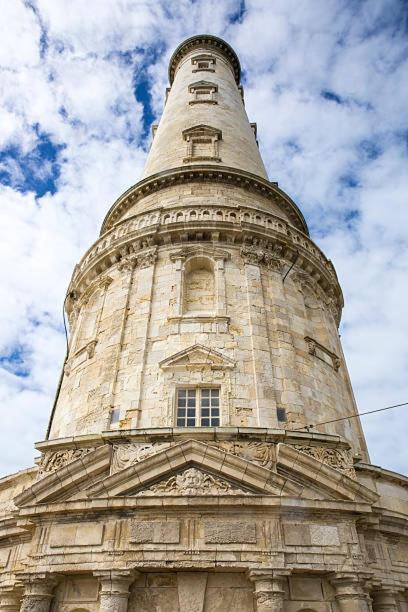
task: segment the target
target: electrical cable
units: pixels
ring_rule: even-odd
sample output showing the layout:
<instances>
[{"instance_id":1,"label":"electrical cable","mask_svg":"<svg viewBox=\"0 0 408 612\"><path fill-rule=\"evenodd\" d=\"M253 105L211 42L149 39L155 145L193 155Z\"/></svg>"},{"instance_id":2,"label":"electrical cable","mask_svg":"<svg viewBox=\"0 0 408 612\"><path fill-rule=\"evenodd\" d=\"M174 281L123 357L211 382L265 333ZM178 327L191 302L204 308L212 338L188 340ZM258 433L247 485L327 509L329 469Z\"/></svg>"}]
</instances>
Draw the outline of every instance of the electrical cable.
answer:
<instances>
[{"instance_id":1,"label":"electrical cable","mask_svg":"<svg viewBox=\"0 0 408 612\"><path fill-rule=\"evenodd\" d=\"M304 426L300 428L293 429L292 431L299 431L305 429L309 430L310 429L320 425L323 425L359 417L392 409L408 405L408 402L402 403L382 408L364 412L355 414L326 421L308 425Z\"/></svg>"},{"instance_id":2,"label":"electrical cable","mask_svg":"<svg viewBox=\"0 0 408 612\"><path fill-rule=\"evenodd\" d=\"M55 396L47 429L46 436L46 440L48 440L50 433L53 420L56 408L56 406L59 396L64 375L64 370L68 359L69 351L69 347L68 332L66 323L65 312L65 308L68 297L73 297L73 292L67 294L63 302L62 310L64 327L66 343L66 351L63 364L60 375Z\"/></svg>"}]
</instances>

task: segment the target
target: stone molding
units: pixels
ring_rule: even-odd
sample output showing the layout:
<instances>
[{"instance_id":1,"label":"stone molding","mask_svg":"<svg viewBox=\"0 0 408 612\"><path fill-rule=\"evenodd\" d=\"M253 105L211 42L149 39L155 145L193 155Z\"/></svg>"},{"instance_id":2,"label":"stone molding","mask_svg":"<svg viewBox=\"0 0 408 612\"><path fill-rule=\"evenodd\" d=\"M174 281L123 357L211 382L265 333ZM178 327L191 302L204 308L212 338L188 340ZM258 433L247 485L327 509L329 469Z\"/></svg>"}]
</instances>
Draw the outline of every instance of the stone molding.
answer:
<instances>
[{"instance_id":1,"label":"stone molding","mask_svg":"<svg viewBox=\"0 0 408 612\"><path fill-rule=\"evenodd\" d=\"M76 296L67 300L66 307L71 321L75 320L75 313L94 289L94 284L112 266L133 266L132 257L136 258L135 266L153 265L155 257L154 250L160 245L180 245L180 251L184 250L182 246L193 233L196 238L195 248L204 250L212 244L204 239L207 233L215 240L219 240L221 230L224 243L230 247L242 249L242 254L248 259L279 271L284 263L289 267L297 257L296 268L289 277L295 282L300 277L311 286L330 308L338 322L343 304L342 295L333 266L307 236L297 231L282 219L268 213L258 212L245 207L239 208L223 206L218 208L201 206L179 207L141 214L124 220L102 237L88 251L75 269L67 294ZM216 251L226 251L220 244L219 249L212 247ZM190 240L187 249L193 248ZM309 272L301 271L303 265Z\"/></svg>"},{"instance_id":2,"label":"stone molding","mask_svg":"<svg viewBox=\"0 0 408 612\"><path fill-rule=\"evenodd\" d=\"M204 440L211 446L243 458L264 468L271 470L276 466L276 450L279 439L274 441L237 439L235 434L231 434L232 439ZM180 438L168 441L168 434L164 433L163 438L167 441L129 441L129 437L125 437L122 442L115 440L112 446L113 453L110 473L114 474L125 468L138 463L146 458L174 445L180 442ZM355 479L355 473L353 467L352 451L346 448L336 448L325 446L301 444L292 444L293 448ZM79 447L65 447L55 450L44 450L39 463L39 478L46 476L95 450L95 445ZM158 434L154 432L153 437L157 440ZM117 436L117 432L108 432L112 435ZM92 442L92 435L89 444L95 444L96 440ZM102 443L99 435L97 442ZM16 509L13 503L12 509ZM185 433L186 437L191 435Z\"/></svg>"},{"instance_id":3,"label":"stone molding","mask_svg":"<svg viewBox=\"0 0 408 612\"><path fill-rule=\"evenodd\" d=\"M319 353L322 353L328 357L331 362L331 365L336 372L340 369L341 362L340 358L334 353L329 350L324 346L311 337L305 337L305 340L308 346L308 353L327 363L327 360L321 357Z\"/></svg>"},{"instance_id":4,"label":"stone molding","mask_svg":"<svg viewBox=\"0 0 408 612\"><path fill-rule=\"evenodd\" d=\"M307 236L309 235L307 224L300 210L292 199L278 187L277 183L273 183L259 176L240 170L223 166L218 168L210 165L201 164L192 166L184 166L164 171L146 178L131 187L115 201L104 219L101 229L101 238L115 225L126 212L140 200L147 195L158 192L162 189L187 183L204 182L230 184L253 193L257 193L274 201L288 216L293 227Z\"/></svg>"},{"instance_id":5,"label":"stone molding","mask_svg":"<svg viewBox=\"0 0 408 612\"><path fill-rule=\"evenodd\" d=\"M201 49L204 47L222 54L228 61L232 67L237 85L240 83L240 74L241 70L239 60L235 52L230 45L218 37L210 35L197 35L189 38L182 42L176 49L170 58L169 67L169 81L172 85L177 66L184 56L192 52L197 48Z\"/></svg>"}]
</instances>

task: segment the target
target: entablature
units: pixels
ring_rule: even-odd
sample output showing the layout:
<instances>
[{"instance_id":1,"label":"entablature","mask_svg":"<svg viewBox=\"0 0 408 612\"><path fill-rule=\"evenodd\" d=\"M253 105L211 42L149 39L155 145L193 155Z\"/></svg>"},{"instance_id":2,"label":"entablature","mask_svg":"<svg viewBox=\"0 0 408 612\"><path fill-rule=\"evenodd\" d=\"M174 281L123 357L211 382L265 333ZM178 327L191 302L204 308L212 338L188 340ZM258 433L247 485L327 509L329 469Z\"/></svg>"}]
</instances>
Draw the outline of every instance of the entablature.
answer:
<instances>
[{"instance_id":1,"label":"entablature","mask_svg":"<svg viewBox=\"0 0 408 612\"><path fill-rule=\"evenodd\" d=\"M291 273L300 272L312 283L316 283L327 296L326 300L333 308L335 319L339 323L343 301L342 294L333 265L305 234L297 230L281 217L252 208L239 206L192 205L158 209L123 219L104 235L89 249L75 269L68 292L80 299L84 291L88 291L91 284L114 265L120 266L131 257L142 261L144 254L161 246L180 245L180 248L205 248L205 244L218 243L220 249L235 247L241 248L242 254L270 267L275 262L275 268L287 272L294 262L297 266ZM70 299L67 303L68 314L73 309L75 300Z\"/></svg>"},{"instance_id":2,"label":"entablature","mask_svg":"<svg viewBox=\"0 0 408 612\"><path fill-rule=\"evenodd\" d=\"M171 169L151 176L137 183L131 187L116 200L106 215L101 228L101 236L119 222L122 216L137 202L146 196L171 186L195 182L206 182L231 184L270 199L276 203L288 216L292 225L308 236L309 232L305 219L295 202L274 183L256 175L240 170L224 166L214 169L213 165L200 164ZM209 126L197 126L185 132L205 127L213 131L217 138L221 138L221 132Z\"/></svg>"}]
</instances>

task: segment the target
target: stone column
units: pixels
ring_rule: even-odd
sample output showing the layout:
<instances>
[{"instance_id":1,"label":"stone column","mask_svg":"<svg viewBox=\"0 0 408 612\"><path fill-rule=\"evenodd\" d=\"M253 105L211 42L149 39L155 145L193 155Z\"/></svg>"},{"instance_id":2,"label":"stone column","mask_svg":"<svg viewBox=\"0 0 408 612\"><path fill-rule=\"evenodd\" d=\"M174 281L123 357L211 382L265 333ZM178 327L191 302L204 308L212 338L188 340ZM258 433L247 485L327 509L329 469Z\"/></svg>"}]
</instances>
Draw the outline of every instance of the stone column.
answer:
<instances>
[{"instance_id":1,"label":"stone column","mask_svg":"<svg viewBox=\"0 0 408 612\"><path fill-rule=\"evenodd\" d=\"M20 608L21 600L21 593L15 592L11 591L6 591L0 592L0 612L19 612Z\"/></svg>"},{"instance_id":2,"label":"stone column","mask_svg":"<svg viewBox=\"0 0 408 612\"><path fill-rule=\"evenodd\" d=\"M337 573L330 581L335 590L335 598L338 604L340 612L372 612L371 600L365 588L365 582L368 577L357 573L357 572Z\"/></svg>"},{"instance_id":3,"label":"stone column","mask_svg":"<svg viewBox=\"0 0 408 612\"><path fill-rule=\"evenodd\" d=\"M24 587L20 611L23 612L49 612L52 598L53 598L53 591L57 581L56 577L46 573L25 575L20 578Z\"/></svg>"},{"instance_id":4,"label":"stone column","mask_svg":"<svg viewBox=\"0 0 408 612\"><path fill-rule=\"evenodd\" d=\"M373 590L371 594L373 602L373 612L398 612L398 605L397 603L396 592L391 588L382 587L384 588Z\"/></svg>"},{"instance_id":5,"label":"stone column","mask_svg":"<svg viewBox=\"0 0 408 612\"><path fill-rule=\"evenodd\" d=\"M126 570L109 570L107 571L94 572L94 575L99 579L100 585L100 612L127 612L129 593L129 588L131 584L136 578L137 572Z\"/></svg>"},{"instance_id":6,"label":"stone column","mask_svg":"<svg viewBox=\"0 0 408 612\"><path fill-rule=\"evenodd\" d=\"M265 570L251 570L247 573L249 578L254 584L254 594L257 612L283 612L283 604L285 592L284 587L285 578L289 573L289 571Z\"/></svg>"}]
</instances>

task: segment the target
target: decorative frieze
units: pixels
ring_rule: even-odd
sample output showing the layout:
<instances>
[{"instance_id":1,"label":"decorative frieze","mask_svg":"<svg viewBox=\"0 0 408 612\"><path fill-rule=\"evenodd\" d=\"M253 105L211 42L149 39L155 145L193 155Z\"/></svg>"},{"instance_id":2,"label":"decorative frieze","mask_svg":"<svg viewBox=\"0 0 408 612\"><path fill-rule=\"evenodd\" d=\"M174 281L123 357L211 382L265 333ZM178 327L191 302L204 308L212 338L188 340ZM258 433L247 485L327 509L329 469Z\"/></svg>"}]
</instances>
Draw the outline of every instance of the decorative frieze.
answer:
<instances>
[{"instance_id":1,"label":"decorative frieze","mask_svg":"<svg viewBox=\"0 0 408 612\"><path fill-rule=\"evenodd\" d=\"M273 469L276 462L275 453L276 444L272 443L252 441L211 441L210 445L247 460L267 469ZM111 473L113 474L132 465L136 464L150 456L171 446L173 443L168 442L156 443L138 443L116 444L113 447L114 451L111 469Z\"/></svg>"},{"instance_id":2,"label":"decorative frieze","mask_svg":"<svg viewBox=\"0 0 408 612\"><path fill-rule=\"evenodd\" d=\"M95 447L86 447L82 448L72 448L70 449L46 452L42 455L38 465L39 469L38 474L38 479L42 478L62 467L82 457L95 450Z\"/></svg>"},{"instance_id":3,"label":"decorative frieze","mask_svg":"<svg viewBox=\"0 0 408 612\"><path fill-rule=\"evenodd\" d=\"M144 444L130 443L128 444L115 444L113 447L114 451L111 469L111 474L116 473L147 458L148 457L169 447L171 443L150 443Z\"/></svg>"},{"instance_id":4,"label":"decorative frieze","mask_svg":"<svg viewBox=\"0 0 408 612\"><path fill-rule=\"evenodd\" d=\"M224 480L207 473L201 471L196 468L190 468L178 474L172 476L166 480L152 485L148 488L137 494L142 496L169 495L189 495L193 496L212 495L246 495L249 493L240 488L236 487Z\"/></svg>"},{"instance_id":5,"label":"decorative frieze","mask_svg":"<svg viewBox=\"0 0 408 612\"><path fill-rule=\"evenodd\" d=\"M345 474L352 479L356 479L356 474L353 465L353 456L351 450L343 449L337 449L328 447L304 445L293 445L294 448L314 458L323 463L332 467Z\"/></svg>"}]
</instances>

